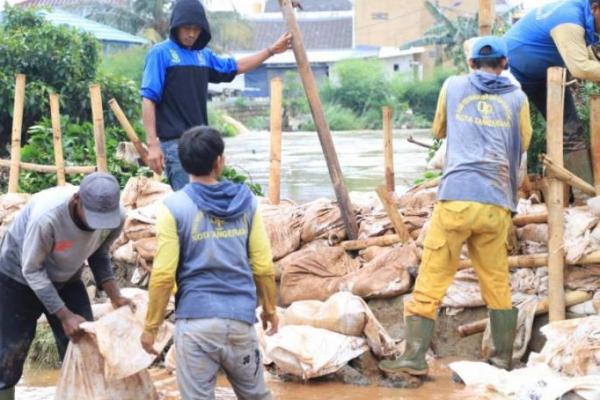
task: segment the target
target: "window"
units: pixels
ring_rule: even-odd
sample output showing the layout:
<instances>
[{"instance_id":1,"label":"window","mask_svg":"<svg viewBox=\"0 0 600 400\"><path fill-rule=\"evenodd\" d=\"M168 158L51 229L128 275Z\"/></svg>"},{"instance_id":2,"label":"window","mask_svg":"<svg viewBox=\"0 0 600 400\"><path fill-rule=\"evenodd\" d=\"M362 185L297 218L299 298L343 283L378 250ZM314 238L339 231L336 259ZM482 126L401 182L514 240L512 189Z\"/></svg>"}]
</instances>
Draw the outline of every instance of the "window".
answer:
<instances>
[{"instance_id":1,"label":"window","mask_svg":"<svg viewBox=\"0 0 600 400\"><path fill-rule=\"evenodd\" d=\"M394 64L393 69L395 72L399 71L399 64Z\"/></svg>"}]
</instances>

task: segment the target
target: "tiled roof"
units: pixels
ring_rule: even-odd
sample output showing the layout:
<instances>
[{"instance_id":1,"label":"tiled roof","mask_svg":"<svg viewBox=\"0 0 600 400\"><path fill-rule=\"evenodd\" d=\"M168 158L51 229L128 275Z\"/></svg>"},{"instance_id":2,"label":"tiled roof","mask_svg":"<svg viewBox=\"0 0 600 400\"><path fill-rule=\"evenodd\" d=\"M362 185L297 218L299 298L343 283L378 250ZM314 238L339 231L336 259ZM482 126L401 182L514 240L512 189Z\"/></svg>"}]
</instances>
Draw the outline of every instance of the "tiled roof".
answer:
<instances>
[{"instance_id":1,"label":"tiled roof","mask_svg":"<svg viewBox=\"0 0 600 400\"><path fill-rule=\"evenodd\" d=\"M307 12L316 11L348 11L353 9L351 0L299 0L303 11ZM280 10L279 4L278 0L267 0L265 8L265 12L279 12Z\"/></svg>"}]
</instances>

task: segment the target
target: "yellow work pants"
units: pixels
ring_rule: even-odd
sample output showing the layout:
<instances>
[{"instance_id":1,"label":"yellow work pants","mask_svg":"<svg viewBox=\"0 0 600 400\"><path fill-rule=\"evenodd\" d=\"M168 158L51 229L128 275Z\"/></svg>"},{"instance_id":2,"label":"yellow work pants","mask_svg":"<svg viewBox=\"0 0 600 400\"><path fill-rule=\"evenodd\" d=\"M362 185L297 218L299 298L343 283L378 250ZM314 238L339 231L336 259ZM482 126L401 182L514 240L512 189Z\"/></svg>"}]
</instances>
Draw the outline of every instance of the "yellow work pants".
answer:
<instances>
[{"instance_id":1,"label":"yellow work pants","mask_svg":"<svg viewBox=\"0 0 600 400\"><path fill-rule=\"evenodd\" d=\"M438 309L457 271L461 249L466 240L468 246L469 256L473 263L475 271L478 277L483 300L490 309L501 310L512 308L507 249L508 232L511 226L511 216L509 210L496 206L475 202L453 201L442 201L437 203L434 209L429 230L424 241L424 250L418 275L412 297L406 303L404 309L405 317L415 315L435 320Z\"/></svg>"}]
</instances>

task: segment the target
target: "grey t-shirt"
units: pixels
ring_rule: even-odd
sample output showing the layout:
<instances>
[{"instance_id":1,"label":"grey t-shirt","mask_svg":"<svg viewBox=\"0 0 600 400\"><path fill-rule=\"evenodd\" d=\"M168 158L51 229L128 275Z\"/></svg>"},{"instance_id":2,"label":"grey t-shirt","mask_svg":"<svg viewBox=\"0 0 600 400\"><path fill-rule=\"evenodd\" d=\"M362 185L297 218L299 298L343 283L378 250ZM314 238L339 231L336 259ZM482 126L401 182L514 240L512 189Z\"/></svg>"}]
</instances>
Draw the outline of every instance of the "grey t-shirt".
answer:
<instances>
[{"instance_id":1,"label":"grey t-shirt","mask_svg":"<svg viewBox=\"0 0 600 400\"><path fill-rule=\"evenodd\" d=\"M84 231L79 228L74 222L69 212L68 203L73 194L79 189L73 185L45 190L34 195L28 205L23 208L9 227L0 245L0 272L21 283L31 287L48 311L53 314L65 306L56 288L78 278L87 259L98 286L114 277L109 252L110 247L120 234L125 218L123 214L121 226L113 230Z\"/></svg>"}]
</instances>

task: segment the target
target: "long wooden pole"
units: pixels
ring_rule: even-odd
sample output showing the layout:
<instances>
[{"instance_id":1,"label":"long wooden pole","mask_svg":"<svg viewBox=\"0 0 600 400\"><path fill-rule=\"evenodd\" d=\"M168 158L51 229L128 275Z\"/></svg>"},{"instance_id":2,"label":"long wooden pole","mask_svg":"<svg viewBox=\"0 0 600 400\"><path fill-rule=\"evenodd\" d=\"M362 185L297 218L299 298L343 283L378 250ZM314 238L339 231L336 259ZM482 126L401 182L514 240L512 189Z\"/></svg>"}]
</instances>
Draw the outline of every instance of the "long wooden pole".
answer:
<instances>
[{"instance_id":1,"label":"long wooden pole","mask_svg":"<svg viewBox=\"0 0 600 400\"><path fill-rule=\"evenodd\" d=\"M108 172L108 168L106 154L106 149L104 129L104 122L102 102L100 85L94 84L89 86L92 112L94 136L96 151L96 158L97 168L99 172Z\"/></svg>"},{"instance_id":2,"label":"long wooden pole","mask_svg":"<svg viewBox=\"0 0 600 400\"><path fill-rule=\"evenodd\" d=\"M535 268L548 266L549 262L549 253L541 253L539 254L509 256L508 259L509 268L513 269L518 268ZM600 263L600 251L596 251L584 256L575 263L578 265L591 265ZM472 268L473 265L470 259L465 259L460 261L458 269L463 269ZM566 260L562 261L566 264Z\"/></svg>"},{"instance_id":3,"label":"long wooden pole","mask_svg":"<svg viewBox=\"0 0 600 400\"><path fill-rule=\"evenodd\" d=\"M9 175L8 190L9 193L17 192L18 188L19 174L21 151L21 140L23 117L24 107L25 89L26 77L23 73L16 76L12 127L11 136L11 162Z\"/></svg>"},{"instance_id":4,"label":"long wooden pole","mask_svg":"<svg viewBox=\"0 0 600 400\"><path fill-rule=\"evenodd\" d=\"M279 0L283 15L293 39L293 48L300 76L307 96L313 118L324 154L327 165L346 230L347 235L349 239L357 239L358 235L358 225L351 204L333 141L324 113L320 98L316 81L311 69L304 46L302 36L296 19L291 0Z\"/></svg>"},{"instance_id":5,"label":"long wooden pole","mask_svg":"<svg viewBox=\"0 0 600 400\"><path fill-rule=\"evenodd\" d=\"M548 178L548 197L547 201L549 234L548 246L549 292L549 311L550 321L565 320L564 279L564 252L563 247L564 225L564 187L563 182L553 177ZM547 154L558 167L563 167L563 135L564 105L566 69L558 67L552 67L548 69L547 101Z\"/></svg>"},{"instance_id":6,"label":"long wooden pole","mask_svg":"<svg viewBox=\"0 0 600 400\"><path fill-rule=\"evenodd\" d=\"M44 173L48 173L57 174L58 170L56 166L48 165L43 165L31 163L20 162L19 165L20 169L30 171ZM96 171L96 166L65 166L65 175L80 174L88 174ZM10 168L12 164L11 160L0 159L0 168Z\"/></svg>"},{"instance_id":7,"label":"long wooden pole","mask_svg":"<svg viewBox=\"0 0 600 400\"><path fill-rule=\"evenodd\" d=\"M543 156L542 159L543 164L546 169L547 174L555 178L572 187L577 188L583 192L591 196L596 196L596 188L563 167L558 165L548 156Z\"/></svg>"},{"instance_id":8,"label":"long wooden pole","mask_svg":"<svg viewBox=\"0 0 600 400\"><path fill-rule=\"evenodd\" d=\"M281 165L282 131L282 114L283 110L282 106L283 86L283 82L281 78L277 77L272 79L270 83L270 97L271 101L270 116L270 129L271 133L270 154L270 170L268 191L270 203L276 205L280 203Z\"/></svg>"},{"instance_id":9,"label":"long wooden pole","mask_svg":"<svg viewBox=\"0 0 600 400\"><path fill-rule=\"evenodd\" d=\"M487 36L492 34L493 24L495 17L495 1L491 0L479 0L479 36Z\"/></svg>"},{"instance_id":10,"label":"long wooden pole","mask_svg":"<svg viewBox=\"0 0 600 400\"><path fill-rule=\"evenodd\" d=\"M590 128L591 150L594 180L594 185L597 195L600 195L600 96L596 95L590 97Z\"/></svg>"},{"instance_id":11,"label":"long wooden pole","mask_svg":"<svg viewBox=\"0 0 600 400\"><path fill-rule=\"evenodd\" d=\"M464 337L479 333L484 331L489 320L488 318L462 325L458 327L459 336ZM564 299L565 303L568 307L583 303L591 299L593 294L582 291L574 291L566 293ZM549 313L549 298L545 298L539 302L536 308L535 314L538 315Z\"/></svg>"},{"instance_id":12,"label":"long wooden pole","mask_svg":"<svg viewBox=\"0 0 600 400\"><path fill-rule=\"evenodd\" d=\"M109 106L113 112L129 139L132 143L139 155L144 165L148 165L148 152L142 143L130 122L118 103L115 99L110 99L108 102Z\"/></svg>"},{"instance_id":13,"label":"long wooden pole","mask_svg":"<svg viewBox=\"0 0 600 400\"><path fill-rule=\"evenodd\" d=\"M396 232L399 237L401 242L406 242L411 239L410 235L404 223L402 216L395 206L393 200L390 195L385 185L377 187L376 192L380 199L393 225Z\"/></svg>"},{"instance_id":14,"label":"long wooden pole","mask_svg":"<svg viewBox=\"0 0 600 400\"><path fill-rule=\"evenodd\" d=\"M394 170L393 147L393 124L392 126L393 113L391 108L386 105L383 109L383 120L384 142L384 156L385 178L386 185L388 192L395 192L395 174Z\"/></svg>"},{"instance_id":15,"label":"long wooden pole","mask_svg":"<svg viewBox=\"0 0 600 400\"><path fill-rule=\"evenodd\" d=\"M349 251L356 250L361 250L373 246L379 246L381 247L390 246L401 241L400 237L396 233L391 235L387 235L367 238L368 239L360 240L344 241L339 244L345 249Z\"/></svg>"},{"instance_id":16,"label":"long wooden pole","mask_svg":"<svg viewBox=\"0 0 600 400\"><path fill-rule=\"evenodd\" d=\"M56 168L57 182L57 186L63 186L66 184L65 167L62 143L59 97L56 93L52 93L49 97L51 115L51 119L53 135L54 152Z\"/></svg>"}]
</instances>

